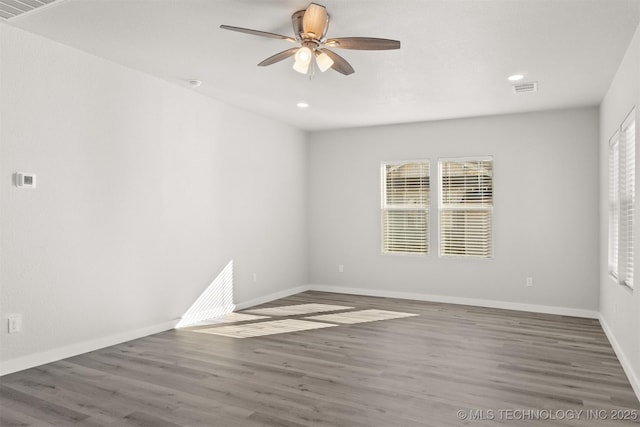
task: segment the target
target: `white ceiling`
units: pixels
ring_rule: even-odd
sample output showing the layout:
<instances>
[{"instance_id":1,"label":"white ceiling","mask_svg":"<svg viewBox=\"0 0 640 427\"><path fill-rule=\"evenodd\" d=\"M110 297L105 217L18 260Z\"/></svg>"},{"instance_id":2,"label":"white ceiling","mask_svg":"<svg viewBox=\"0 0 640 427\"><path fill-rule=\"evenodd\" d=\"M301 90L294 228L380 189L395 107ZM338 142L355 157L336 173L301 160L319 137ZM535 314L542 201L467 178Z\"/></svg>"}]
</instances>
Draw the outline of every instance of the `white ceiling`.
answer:
<instances>
[{"instance_id":1,"label":"white ceiling","mask_svg":"<svg viewBox=\"0 0 640 427\"><path fill-rule=\"evenodd\" d=\"M599 104L640 21L640 0L315 0L326 6L331 18L329 37L363 36L399 39L403 47L394 51L370 51L336 50L355 67L356 73L346 77L331 70L310 79L292 70L292 58L268 67L256 67L257 62L292 46L287 41L253 36L219 29L221 23L293 36L289 15L307 6L310 0L59 0L54 3L10 19L7 23L189 88L187 79L202 79L203 85L193 90L228 103L285 122L305 130L314 130L477 116ZM507 76L518 71L526 75L525 81L538 81L537 93L513 95ZM312 105L304 111L295 106L300 99Z\"/></svg>"}]
</instances>

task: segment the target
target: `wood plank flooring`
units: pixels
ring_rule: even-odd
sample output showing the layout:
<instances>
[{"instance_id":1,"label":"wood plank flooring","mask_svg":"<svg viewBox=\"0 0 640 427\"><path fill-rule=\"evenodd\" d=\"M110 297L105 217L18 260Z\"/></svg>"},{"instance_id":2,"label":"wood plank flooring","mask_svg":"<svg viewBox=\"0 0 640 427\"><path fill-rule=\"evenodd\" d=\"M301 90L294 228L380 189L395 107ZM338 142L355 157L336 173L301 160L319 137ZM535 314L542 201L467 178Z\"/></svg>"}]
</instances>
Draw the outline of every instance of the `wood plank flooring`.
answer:
<instances>
[{"instance_id":1,"label":"wood plank flooring","mask_svg":"<svg viewBox=\"0 0 640 427\"><path fill-rule=\"evenodd\" d=\"M316 303L419 314L415 316L242 339L192 332L212 325L169 331L2 377L0 381L0 426L245 426L386 426L623 426L640 424L640 405L597 320L456 305L312 292L306 292L254 308ZM286 319L302 319L310 315L289 315ZM255 321L284 319L272 317ZM615 420L616 416L635 420Z\"/></svg>"}]
</instances>

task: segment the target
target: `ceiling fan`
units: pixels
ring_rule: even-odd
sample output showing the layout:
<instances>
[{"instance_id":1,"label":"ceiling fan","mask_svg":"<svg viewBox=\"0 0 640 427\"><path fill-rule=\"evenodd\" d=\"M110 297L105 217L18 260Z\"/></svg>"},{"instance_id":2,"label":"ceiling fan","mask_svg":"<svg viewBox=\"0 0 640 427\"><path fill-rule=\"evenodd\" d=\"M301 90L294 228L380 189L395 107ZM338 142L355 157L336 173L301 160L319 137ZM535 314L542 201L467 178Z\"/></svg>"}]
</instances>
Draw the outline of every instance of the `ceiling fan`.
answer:
<instances>
[{"instance_id":1,"label":"ceiling fan","mask_svg":"<svg viewBox=\"0 0 640 427\"><path fill-rule=\"evenodd\" d=\"M299 46L282 51L260 62L257 66L268 66L295 55L294 70L304 74L312 75L316 66L323 72L330 68L344 75L350 75L356 71L344 58L327 48L336 48L360 50L388 50L400 48L400 41L387 39L364 37L348 37L327 39L326 35L330 18L324 6L312 2L306 9L295 12L291 17L295 38L273 33L256 30L225 25L221 25L220 28L259 36L286 40Z\"/></svg>"}]
</instances>

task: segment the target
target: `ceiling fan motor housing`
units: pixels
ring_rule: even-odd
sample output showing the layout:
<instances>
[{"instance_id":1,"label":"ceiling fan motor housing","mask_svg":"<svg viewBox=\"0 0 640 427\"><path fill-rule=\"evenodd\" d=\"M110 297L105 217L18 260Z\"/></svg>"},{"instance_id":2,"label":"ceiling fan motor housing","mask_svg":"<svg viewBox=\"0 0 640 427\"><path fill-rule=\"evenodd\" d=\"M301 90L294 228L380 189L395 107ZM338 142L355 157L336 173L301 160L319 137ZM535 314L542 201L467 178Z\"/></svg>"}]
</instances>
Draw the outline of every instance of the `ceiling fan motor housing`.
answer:
<instances>
[{"instance_id":1,"label":"ceiling fan motor housing","mask_svg":"<svg viewBox=\"0 0 640 427\"><path fill-rule=\"evenodd\" d=\"M329 24L329 14L326 15L326 22L324 25L324 30L322 34L305 33L303 23L303 19L306 9L295 12L292 15L292 24L294 33L299 41L309 39L313 39L318 40L318 45L320 41L325 39Z\"/></svg>"}]
</instances>

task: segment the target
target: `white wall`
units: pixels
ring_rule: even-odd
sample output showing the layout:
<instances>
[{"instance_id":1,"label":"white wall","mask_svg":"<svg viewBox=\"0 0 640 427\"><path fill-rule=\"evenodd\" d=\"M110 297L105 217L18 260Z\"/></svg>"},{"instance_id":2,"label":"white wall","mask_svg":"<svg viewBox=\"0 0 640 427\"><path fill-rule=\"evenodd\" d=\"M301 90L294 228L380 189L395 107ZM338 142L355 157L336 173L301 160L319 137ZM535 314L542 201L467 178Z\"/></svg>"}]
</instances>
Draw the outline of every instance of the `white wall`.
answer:
<instances>
[{"instance_id":1,"label":"white wall","mask_svg":"<svg viewBox=\"0 0 640 427\"><path fill-rule=\"evenodd\" d=\"M0 25L0 116L1 120L0 207L1 246L0 251L0 309L2 316L0 359L3 373L85 349L170 327L233 259L236 303L297 287L306 282L306 136L298 130L225 105L191 91L5 25ZM18 189L12 185L12 174L18 170L37 173L37 190ZM21 334L7 334L5 315L21 312L25 327Z\"/></svg>"},{"instance_id":2,"label":"white wall","mask_svg":"<svg viewBox=\"0 0 640 427\"><path fill-rule=\"evenodd\" d=\"M0 332L0 374L52 357L163 329L182 315L230 261L234 261L235 301L242 303L293 289L305 282L345 291L355 288L382 294L392 293L535 307L557 307L561 311L592 312L600 307L605 324L628 365L640 373L640 300L637 293L611 283L606 275L606 196L598 206L598 178L602 195L606 194L606 140L639 96L639 35L635 39L600 110L601 132L597 109L591 108L312 133L306 151L305 134L286 126L233 108L182 88L16 29L0 24L0 311L3 323ZM380 161L431 158L434 179L437 157L493 155L495 162L495 260L444 259L437 256L437 210L431 210L432 254L425 258L380 255ZM21 191L12 185L12 174L18 170L38 173L38 189ZM12 312L24 315L24 332L8 336L3 318ZM534 277L534 287L525 287L526 276ZM338 273L337 264L345 264L345 273Z\"/></svg>"},{"instance_id":3,"label":"white wall","mask_svg":"<svg viewBox=\"0 0 640 427\"><path fill-rule=\"evenodd\" d=\"M632 108L636 106L636 123L640 123L640 28L639 26L611 85L601 105L600 112L601 131L600 136L600 190L601 194L600 211L600 233L601 237L600 264L600 306L601 320L635 389L637 395L640 396L640 280L635 279L635 291L617 284L608 275L607 251L608 219L607 207L608 195L608 141ZM640 226L634 228L634 242L640 242ZM634 272L640 271L640 257L635 256ZM636 171L640 166L640 149L636 149ZM640 224L640 211L636 209L634 218L635 224ZM636 189L639 188L638 181L640 173L636 172ZM640 133L636 127L636 142Z\"/></svg>"},{"instance_id":4,"label":"white wall","mask_svg":"<svg viewBox=\"0 0 640 427\"><path fill-rule=\"evenodd\" d=\"M594 108L577 109L312 133L309 143L309 283L336 289L355 288L375 294L421 296L434 299L567 313L594 315L598 307L599 238L598 191L598 110ZM494 157L495 185L494 226L495 258L491 260L442 258L437 255L437 157L490 155ZM432 253L426 257L414 257L381 255L380 182L380 161L419 159L431 158L432 183L431 239ZM525 287L526 277L533 277L534 287ZM344 264L344 273L338 273L338 264Z\"/></svg>"}]
</instances>

